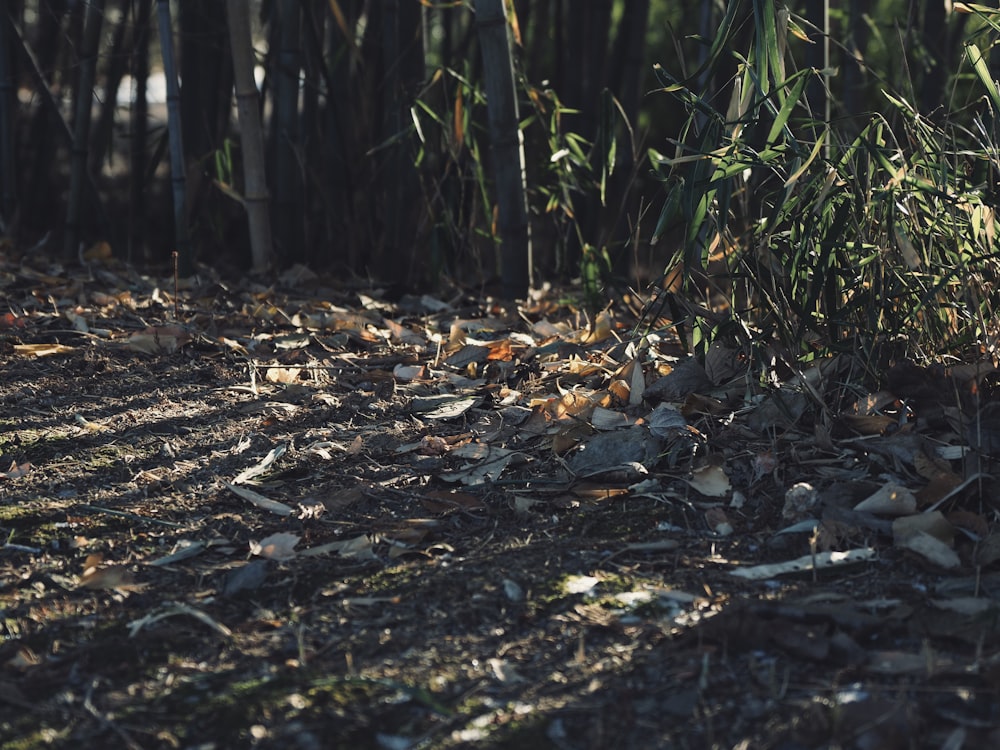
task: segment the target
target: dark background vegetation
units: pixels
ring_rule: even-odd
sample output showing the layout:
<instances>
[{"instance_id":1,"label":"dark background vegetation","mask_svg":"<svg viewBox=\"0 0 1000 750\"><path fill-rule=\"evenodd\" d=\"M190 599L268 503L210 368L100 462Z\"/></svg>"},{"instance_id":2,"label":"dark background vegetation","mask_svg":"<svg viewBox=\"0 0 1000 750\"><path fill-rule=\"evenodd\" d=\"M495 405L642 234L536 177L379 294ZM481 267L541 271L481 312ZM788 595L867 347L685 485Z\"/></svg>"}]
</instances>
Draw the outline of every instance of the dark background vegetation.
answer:
<instances>
[{"instance_id":1,"label":"dark background vegetation","mask_svg":"<svg viewBox=\"0 0 1000 750\"><path fill-rule=\"evenodd\" d=\"M253 15L266 136L277 267L299 263L378 283L431 288L445 277L484 286L497 276L496 225L480 58L472 3L405 0L266 0L247 4ZM639 284L668 268L685 233L664 225L660 244L649 244L671 182L683 168L650 165L649 152L673 155L689 121L690 109L662 91L654 63L725 114L739 67L769 2L739 2L724 54L709 69L702 69L729 3L698 0L514 0L511 15L527 170L536 282L577 277L587 260ZM153 0L106 0L101 6L92 123L85 143L74 144L74 98L88 81L80 81L87 3L69 0L15 0L4 5L2 55L2 215L6 233L23 249L48 234L51 248L63 247L71 153L86 148L89 192L77 231L80 244L108 241L116 255L140 266L161 263L175 247L165 107L146 102L146 77L162 71ZM844 143L882 111L893 129L902 121L881 92L893 91L935 122L961 112L982 96L962 58L962 42L985 23L973 14L948 12L943 0L841 0L830 3L831 60L823 61L824 2L792 2L786 73L811 67L831 74L812 77L797 118L823 119L828 94L832 127ZM241 155L232 104L233 72L222 0L181 0L170 3L180 64L180 106L188 186L185 210L196 260L239 268L249 264L245 213L235 196L242 191ZM293 127L279 127L273 99L283 77L295 76L301 88ZM744 220L751 223L767 210L750 200Z\"/></svg>"}]
</instances>

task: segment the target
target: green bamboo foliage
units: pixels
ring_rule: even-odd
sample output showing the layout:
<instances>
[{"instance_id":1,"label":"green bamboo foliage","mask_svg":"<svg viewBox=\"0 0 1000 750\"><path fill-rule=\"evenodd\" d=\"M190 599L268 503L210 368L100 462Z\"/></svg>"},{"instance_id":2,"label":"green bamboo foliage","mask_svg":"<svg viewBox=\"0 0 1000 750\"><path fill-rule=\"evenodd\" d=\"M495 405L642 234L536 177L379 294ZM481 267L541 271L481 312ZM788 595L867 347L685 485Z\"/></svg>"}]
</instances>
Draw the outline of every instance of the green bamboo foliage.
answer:
<instances>
[{"instance_id":1,"label":"green bamboo foliage","mask_svg":"<svg viewBox=\"0 0 1000 750\"><path fill-rule=\"evenodd\" d=\"M975 117L970 128L928 120L903 95L885 92L885 115L873 115L858 135L849 139L813 119L805 95L813 70L789 70L785 42L790 21L771 0L752 0L753 29L745 54L731 52L738 64L726 113L695 88L696 75L679 81L661 68L662 92L678 99L690 114L672 155L653 151L650 156L668 190L656 227L659 237L680 230L681 239L667 269L681 268L691 294L701 285L704 305L726 314L695 317L689 336L697 348L720 336L735 336L748 344L776 341L799 359L841 349L877 351L889 343L912 354L984 350L996 334L994 285L1000 278L990 181L973 181L976 160L987 159L996 175L996 144L991 127ZM968 61L981 82L991 123L1000 111L1000 94L988 74L979 45L967 45ZM724 20L705 63L706 71L725 61L724 51L733 45L735 27Z\"/></svg>"}]
</instances>

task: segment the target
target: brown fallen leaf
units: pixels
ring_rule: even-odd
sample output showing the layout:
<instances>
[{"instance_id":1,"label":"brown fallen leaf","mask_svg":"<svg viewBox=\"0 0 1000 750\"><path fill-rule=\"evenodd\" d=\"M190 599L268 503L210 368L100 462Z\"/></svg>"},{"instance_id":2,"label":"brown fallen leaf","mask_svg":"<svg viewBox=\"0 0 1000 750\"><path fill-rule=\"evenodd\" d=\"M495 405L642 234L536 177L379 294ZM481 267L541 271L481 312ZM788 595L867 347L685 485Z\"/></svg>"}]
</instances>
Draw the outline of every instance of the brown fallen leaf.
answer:
<instances>
[{"instance_id":1,"label":"brown fallen leaf","mask_svg":"<svg viewBox=\"0 0 1000 750\"><path fill-rule=\"evenodd\" d=\"M26 475L33 467L29 461L19 465L13 460L6 471L0 472L0 478L12 479L16 479Z\"/></svg>"},{"instance_id":2,"label":"brown fallen leaf","mask_svg":"<svg viewBox=\"0 0 1000 750\"><path fill-rule=\"evenodd\" d=\"M128 348L134 351L147 354L173 354L186 344L193 340L193 336L179 326L152 326L131 335L127 342Z\"/></svg>"},{"instance_id":3,"label":"brown fallen leaf","mask_svg":"<svg viewBox=\"0 0 1000 750\"><path fill-rule=\"evenodd\" d=\"M86 570L80 581L80 588L96 590L107 590L112 589L122 591L137 591L145 588L145 584L136 583L131 573L123 566L110 566L103 568L91 568Z\"/></svg>"},{"instance_id":4,"label":"brown fallen leaf","mask_svg":"<svg viewBox=\"0 0 1000 750\"><path fill-rule=\"evenodd\" d=\"M67 346L60 344L50 344L39 343L35 344L13 345L14 353L37 357L51 356L57 354L68 353L74 351L73 347Z\"/></svg>"}]
</instances>

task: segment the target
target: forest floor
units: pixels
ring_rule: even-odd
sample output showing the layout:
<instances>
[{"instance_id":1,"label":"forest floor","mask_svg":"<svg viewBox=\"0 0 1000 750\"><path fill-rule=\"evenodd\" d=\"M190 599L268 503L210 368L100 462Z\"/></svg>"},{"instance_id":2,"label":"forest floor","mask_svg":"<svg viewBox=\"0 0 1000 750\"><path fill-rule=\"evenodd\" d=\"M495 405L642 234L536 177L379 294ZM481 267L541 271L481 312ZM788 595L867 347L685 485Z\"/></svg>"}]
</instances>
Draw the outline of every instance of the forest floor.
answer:
<instances>
[{"instance_id":1,"label":"forest floor","mask_svg":"<svg viewBox=\"0 0 1000 750\"><path fill-rule=\"evenodd\" d=\"M587 320L552 294L513 311L460 297L385 299L325 285L307 273L285 275L270 288L203 277L175 297L171 285L107 264L71 269L7 260L0 272L0 545L0 745L6 748L65 747L190 748L943 748L1000 747L1000 579L995 486L987 459L991 424L971 423L967 393L982 382L983 368L938 370L900 362L889 393L853 355L824 360L803 371L756 363L754 350L720 344L701 360L689 359L669 336L636 338L622 308Z\"/></svg>"}]
</instances>

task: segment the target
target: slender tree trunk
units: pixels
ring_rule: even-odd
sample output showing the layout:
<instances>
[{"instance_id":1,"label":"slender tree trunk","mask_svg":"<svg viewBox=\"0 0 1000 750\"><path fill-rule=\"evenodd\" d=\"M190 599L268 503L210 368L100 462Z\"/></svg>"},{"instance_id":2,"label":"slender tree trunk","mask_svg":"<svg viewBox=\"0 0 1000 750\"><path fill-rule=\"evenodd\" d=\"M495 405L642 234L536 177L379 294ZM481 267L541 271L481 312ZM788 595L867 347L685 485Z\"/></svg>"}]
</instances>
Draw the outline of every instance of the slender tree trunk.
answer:
<instances>
[{"instance_id":1,"label":"slender tree trunk","mask_svg":"<svg viewBox=\"0 0 1000 750\"><path fill-rule=\"evenodd\" d=\"M626 2L622 17L613 55L613 66L609 86L616 94L629 121L637 122L643 82L645 75L645 40L650 4L649 0L631 0Z\"/></svg>"},{"instance_id":2,"label":"slender tree trunk","mask_svg":"<svg viewBox=\"0 0 1000 750\"><path fill-rule=\"evenodd\" d=\"M259 98L254 76L255 62L249 18L249 8L245 0L227 0L228 22L233 63L237 106L241 137L244 175L244 198L248 219L253 271L262 272L267 269L272 249L272 243L262 130L260 116Z\"/></svg>"},{"instance_id":3,"label":"slender tree trunk","mask_svg":"<svg viewBox=\"0 0 1000 750\"><path fill-rule=\"evenodd\" d=\"M121 0L119 20L114 30L109 61L104 79L103 94L99 117L94 127L94 132L91 140L92 146L89 158L89 169L96 174L100 172L102 162L109 153L113 156L112 141L118 91L123 77L128 69L129 55L126 49L128 45L128 34L131 0Z\"/></svg>"},{"instance_id":4,"label":"slender tree trunk","mask_svg":"<svg viewBox=\"0 0 1000 750\"><path fill-rule=\"evenodd\" d=\"M325 189L328 207L324 217L330 245L339 256L335 259L354 270L360 267L360 243L356 239L359 228L354 220L355 176L356 165L351 144L356 144L354 122L349 115L353 95L351 83L361 77L354 72L352 40L347 40L343 29L334 22L330 22L327 31L327 45L329 60L327 67L329 80L323 112L323 162L325 166ZM345 22L350 25L355 19L354 8L345 3L340 6L347 16ZM357 112L355 117L364 118L364 113Z\"/></svg>"},{"instance_id":5,"label":"slender tree trunk","mask_svg":"<svg viewBox=\"0 0 1000 750\"><path fill-rule=\"evenodd\" d=\"M522 134L519 127L518 108L513 73L513 63L503 0L475 0L476 21L482 54L498 208L501 249L501 272L504 297L511 300L523 298L528 291L532 261L525 186L525 161Z\"/></svg>"},{"instance_id":6,"label":"slender tree trunk","mask_svg":"<svg viewBox=\"0 0 1000 750\"><path fill-rule=\"evenodd\" d=\"M64 146L72 152L74 141L74 133L62 116L59 102L49 87L47 80L17 27L7 27L13 36L23 69L32 80L41 104L39 108L44 117L36 117L32 123L33 127L42 122L45 126L32 130L32 140L35 144L35 155L31 160L33 164L39 164L38 153L50 155L59 152L59 148L52 148L52 138L60 148ZM88 189L85 194L96 223L105 228L110 224L91 174L84 169ZM31 200L22 200L20 207L20 216L47 216L57 209L50 198L35 198ZM40 189L48 187L48 175L37 175L32 187ZM50 186L47 192L53 192Z\"/></svg>"},{"instance_id":7,"label":"slender tree trunk","mask_svg":"<svg viewBox=\"0 0 1000 750\"><path fill-rule=\"evenodd\" d=\"M190 276L194 269L186 217L186 176L180 105L180 96L174 50L173 33L170 12L169 0L157 0L159 36L167 88L168 129L170 138L171 172L175 242L175 247L178 254L178 269L181 276Z\"/></svg>"},{"instance_id":8,"label":"slender tree trunk","mask_svg":"<svg viewBox=\"0 0 1000 750\"><path fill-rule=\"evenodd\" d=\"M224 201L227 209L229 200L212 187L212 179L217 176L214 172L214 155L223 148L230 121L233 86L231 57L229 53L225 0L180 0L178 21L180 42L181 118L185 163L187 224L192 232L191 241L194 249L217 244L221 231L218 225Z\"/></svg>"},{"instance_id":9,"label":"slender tree trunk","mask_svg":"<svg viewBox=\"0 0 1000 750\"><path fill-rule=\"evenodd\" d=\"M648 23L649 0L634 0L626 4L615 42L610 87L616 94L625 116L634 130L637 123L645 69L645 36ZM627 148L618 147L619 161L609 181L608 202L613 212L611 225L606 227L603 234L611 239L610 243L605 240L601 243L623 248L629 236L629 226L625 220L629 207L629 193L633 185L637 143L629 142ZM622 125L616 129L623 139L631 132ZM615 257L620 265L627 257L624 252L616 252ZM617 120L616 113L612 112L612 123Z\"/></svg>"},{"instance_id":10,"label":"slender tree trunk","mask_svg":"<svg viewBox=\"0 0 1000 750\"><path fill-rule=\"evenodd\" d=\"M273 119L274 153L274 235L281 259L286 265L305 261L303 221L299 109L299 77L301 66L299 0L276 0L271 12L276 22L276 36L277 47L272 56L275 67L274 78L274 115Z\"/></svg>"},{"instance_id":11,"label":"slender tree trunk","mask_svg":"<svg viewBox=\"0 0 1000 750\"><path fill-rule=\"evenodd\" d=\"M129 243L127 257L130 262L134 261L137 250L145 256L147 205L146 175L148 128L148 109L147 86L149 75L149 52L152 0L138 0L135 22L132 77L134 87L131 112L130 169L129 175L130 183L129 224L128 231Z\"/></svg>"},{"instance_id":12,"label":"slender tree trunk","mask_svg":"<svg viewBox=\"0 0 1000 750\"><path fill-rule=\"evenodd\" d=\"M381 56L383 72L380 142L396 141L383 151L378 161L381 203L380 209L384 234L383 261L374 271L378 277L393 284L405 281L407 268L406 251L414 247L413 238L416 232L414 206L418 204L415 176L408 147L409 139L399 137L409 128L410 118L409 112L416 83L423 75L422 47L419 36L421 21L419 4L410 0L381 0L381 29L382 43Z\"/></svg>"},{"instance_id":13,"label":"slender tree trunk","mask_svg":"<svg viewBox=\"0 0 1000 750\"><path fill-rule=\"evenodd\" d=\"M229 97L233 84L227 59L225 3L221 0L182 0L179 4L179 21L181 41L180 52L181 104L183 139L188 166L219 148L229 114Z\"/></svg>"},{"instance_id":14,"label":"slender tree trunk","mask_svg":"<svg viewBox=\"0 0 1000 750\"><path fill-rule=\"evenodd\" d=\"M22 212L27 215L49 215L55 208L52 197L56 192L52 184L52 164L56 157L56 150L38 144L46 144L59 134L56 129L64 123L58 108L39 107L30 124L34 144L25 159ZM52 86L58 78L57 61L63 35L62 22L66 12L66 0L40 0L38 25L34 45L33 71L37 71L39 91L44 88L49 95L46 99L47 104L51 95Z\"/></svg>"},{"instance_id":15,"label":"slender tree trunk","mask_svg":"<svg viewBox=\"0 0 1000 750\"><path fill-rule=\"evenodd\" d=\"M80 239L80 225L84 196L83 190L88 177L88 146L97 58L103 20L104 0L91 0L87 7L84 30L80 52L80 72L74 98L75 112L70 189L65 232L64 255L68 258L75 257Z\"/></svg>"},{"instance_id":16,"label":"slender tree trunk","mask_svg":"<svg viewBox=\"0 0 1000 750\"><path fill-rule=\"evenodd\" d=\"M14 144L14 117L16 101L15 93L14 56L14 36L11 19L5 14L0 13L0 232L7 233L7 223L12 221L17 203L15 151Z\"/></svg>"}]
</instances>

